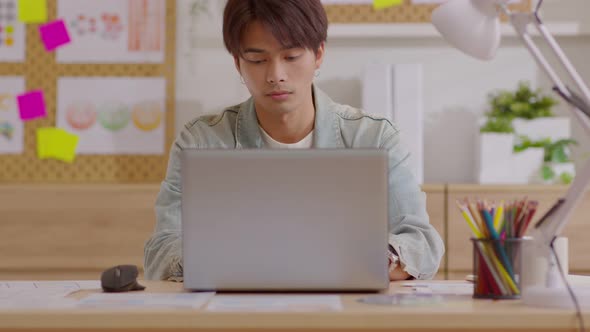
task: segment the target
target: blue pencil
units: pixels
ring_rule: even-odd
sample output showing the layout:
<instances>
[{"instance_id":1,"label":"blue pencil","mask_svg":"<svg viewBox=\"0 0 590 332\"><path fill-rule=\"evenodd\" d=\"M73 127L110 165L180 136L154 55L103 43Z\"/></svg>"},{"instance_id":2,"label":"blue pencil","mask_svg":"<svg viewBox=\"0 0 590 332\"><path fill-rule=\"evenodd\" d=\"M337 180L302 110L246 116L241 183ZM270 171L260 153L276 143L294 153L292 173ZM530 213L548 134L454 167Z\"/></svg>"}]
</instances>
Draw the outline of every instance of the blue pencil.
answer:
<instances>
[{"instance_id":1,"label":"blue pencil","mask_svg":"<svg viewBox=\"0 0 590 332\"><path fill-rule=\"evenodd\" d=\"M489 231L489 233L492 239L496 244L496 248L499 254L501 259L505 266L507 271L510 275L510 276L514 281L514 274L510 263L509 262L508 257L504 249L497 240L499 240L499 236L497 232L493 226L493 221L491 215L487 209L483 207L482 212L484 221Z\"/></svg>"}]
</instances>

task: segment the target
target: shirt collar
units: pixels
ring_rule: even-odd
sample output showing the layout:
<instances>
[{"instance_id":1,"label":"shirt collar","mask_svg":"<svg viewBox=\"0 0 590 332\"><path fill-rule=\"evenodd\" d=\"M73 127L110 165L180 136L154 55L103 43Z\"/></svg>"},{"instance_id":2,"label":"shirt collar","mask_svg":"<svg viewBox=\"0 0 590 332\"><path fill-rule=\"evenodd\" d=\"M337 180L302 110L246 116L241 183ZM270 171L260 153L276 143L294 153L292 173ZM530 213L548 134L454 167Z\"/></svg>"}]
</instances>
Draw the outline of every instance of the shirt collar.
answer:
<instances>
[{"instance_id":1,"label":"shirt collar","mask_svg":"<svg viewBox=\"0 0 590 332\"><path fill-rule=\"evenodd\" d=\"M314 85L312 87L315 108L314 145L315 148L344 148L340 128L340 123L333 109L337 104L328 97L327 95ZM263 147L262 135L259 127L253 98L251 98L241 104L238 113L236 124L236 148L241 149L254 149Z\"/></svg>"}]
</instances>

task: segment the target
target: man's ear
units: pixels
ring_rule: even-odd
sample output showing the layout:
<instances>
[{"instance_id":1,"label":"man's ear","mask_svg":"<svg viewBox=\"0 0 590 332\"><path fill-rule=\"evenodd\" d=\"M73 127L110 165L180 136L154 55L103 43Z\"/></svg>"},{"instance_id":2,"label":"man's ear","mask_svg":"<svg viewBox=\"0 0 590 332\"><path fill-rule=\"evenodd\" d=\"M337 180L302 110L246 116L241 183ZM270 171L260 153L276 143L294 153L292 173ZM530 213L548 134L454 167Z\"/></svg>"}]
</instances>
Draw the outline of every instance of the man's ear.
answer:
<instances>
[{"instance_id":1,"label":"man's ear","mask_svg":"<svg viewBox=\"0 0 590 332\"><path fill-rule=\"evenodd\" d=\"M322 65L325 53L325 42L322 42L318 48L316 54L316 69L319 69L321 66Z\"/></svg>"},{"instance_id":2,"label":"man's ear","mask_svg":"<svg viewBox=\"0 0 590 332\"><path fill-rule=\"evenodd\" d=\"M234 63L237 70L241 77L241 75L240 63L239 56L235 55L233 56L234 60Z\"/></svg>"}]
</instances>

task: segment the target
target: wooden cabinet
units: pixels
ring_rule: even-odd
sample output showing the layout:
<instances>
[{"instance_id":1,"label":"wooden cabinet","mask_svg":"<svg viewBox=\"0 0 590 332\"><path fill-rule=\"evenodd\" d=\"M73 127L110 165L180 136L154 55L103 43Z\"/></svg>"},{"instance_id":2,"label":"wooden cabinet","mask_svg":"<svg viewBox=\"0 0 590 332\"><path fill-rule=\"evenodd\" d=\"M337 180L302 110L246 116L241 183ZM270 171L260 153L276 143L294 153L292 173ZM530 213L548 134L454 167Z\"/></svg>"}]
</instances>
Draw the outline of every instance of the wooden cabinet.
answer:
<instances>
[{"instance_id":1,"label":"wooden cabinet","mask_svg":"<svg viewBox=\"0 0 590 332\"><path fill-rule=\"evenodd\" d=\"M444 185L427 184L421 187L426 194L427 198L427 211L429 215L430 222L439 233L442 239L445 240L446 228L446 220L445 216L446 206L446 186ZM436 279L446 279L446 253L442 260Z\"/></svg>"},{"instance_id":2,"label":"wooden cabinet","mask_svg":"<svg viewBox=\"0 0 590 332\"><path fill-rule=\"evenodd\" d=\"M0 270L0 279L96 279L100 277L100 272L111 266L119 264L130 264L143 265L143 245L153 230L155 222L154 203L159 187L155 185L77 185L73 186L57 185L11 185L0 187Z\"/></svg>"},{"instance_id":3,"label":"wooden cabinet","mask_svg":"<svg viewBox=\"0 0 590 332\"><path fill-rule=\"evenodd\" d=\"M159 189L159 185L11 185L0 187L0 279L97 279L105 268L119 264L134 264L143 268L143 246L153 231L155 224L154 204ZM431 222L440 233L444 235L445 185L428 185L423 188L427 194L427 208L430 215Z\"/></svg>"},{"instance_id":4,"label":"wooden cabinet","mask_svg":"<svg viewBox=\"0 0 590 332\"><path fill-rule=\"evenodd\" d=\"M143 249L145 242L152 233L155 225L154 203L160 186L147 185L0 185L0 279L97 279L103 270L116 264L135 264L141 268L143 264ZM427 184L422 187L427 195L427 209L432 223L446 243L446 253L436 278L462 278L471 272L472 262L471 234L454 202L465 197L500 201L526 197L540 201L540 208L536 215L536 220L560 197L564 194L567 188L562 186L496 186ZM590 217L590 195L579 206L564 233L570 239L570 271L577 273L590 273L590 259L584 254L590 251Z\"/></svg>"}]
</instances>

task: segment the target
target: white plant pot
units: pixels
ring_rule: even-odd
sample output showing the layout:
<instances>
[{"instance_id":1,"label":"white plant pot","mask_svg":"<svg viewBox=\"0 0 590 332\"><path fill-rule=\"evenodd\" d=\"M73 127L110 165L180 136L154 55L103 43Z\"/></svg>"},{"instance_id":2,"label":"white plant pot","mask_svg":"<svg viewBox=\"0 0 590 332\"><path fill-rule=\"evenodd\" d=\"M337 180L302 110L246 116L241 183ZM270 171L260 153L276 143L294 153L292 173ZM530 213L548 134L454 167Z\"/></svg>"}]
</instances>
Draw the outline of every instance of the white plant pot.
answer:
<instances>
[{"instance_id":1,"label":"white plant pot","mask_svg":"<svg viewBox=\"0 0 590 332\"><path fill-rule=\"evenodd\" d=\"M525 184L534 183L538 176L544 160L544 148L529 148L525 150L514 154L511 160L511 173L512 177L510 183L519 184Z\"/></svg>"},{"instance_id":2,"label":"white plant pot","mask_svg":"<svg viewBox=\"0 0 590 332\"><path fill-rule=\"evenodd\" d=\"M515 138L513 134L491 133L480 133L477 145L476 163L477 167L476 180L482 184L527 184L532 182L538 178L539 171L543 162L544 152L544 148L531 148L519 153L514 153L513 150Z\"/></svg>"},{"instance_id":3,"label":"white plant pot","mask_svg":"<svg viewBox=\"0 0 590 332\"><path fill-rule=\"evenodd\" d=\"M569 139L571 136L571 132L570 119L567 117L548 117L544 118L540 118L531 120L521 119L513 119L512 124L516 135L528 136L531 140L535 141L549 138L553 141L564 139Z\"/></svg>"},{"instance_id":4,"label":"white plant pot","mask_svg":"<svg viewBox=\"0 0 590 332\"><path fill-rule=\"evenodd\" d=\"M515 143L515 135L508 133L480 133L478 143L478 157L482 164L489 164L487 165L501 163L503 159L507 159L512 155L513 147Z\"/></svg>"},{"instance_id":5,"label":"white plant pot","mask_svg":"<svg viewBox=\"0 0 590 332\"><path fill-rule=\"evenodd\" d=\"M486 183L489 181L500 180L505 178L509 175L503 164L511 158L514 141L514 134L496 133L480 133L476 142L476 158L475 162L476 166L476 178L479 183Z\"/></svg>"}]
</instances>

